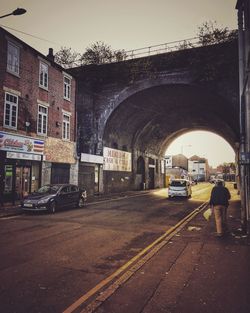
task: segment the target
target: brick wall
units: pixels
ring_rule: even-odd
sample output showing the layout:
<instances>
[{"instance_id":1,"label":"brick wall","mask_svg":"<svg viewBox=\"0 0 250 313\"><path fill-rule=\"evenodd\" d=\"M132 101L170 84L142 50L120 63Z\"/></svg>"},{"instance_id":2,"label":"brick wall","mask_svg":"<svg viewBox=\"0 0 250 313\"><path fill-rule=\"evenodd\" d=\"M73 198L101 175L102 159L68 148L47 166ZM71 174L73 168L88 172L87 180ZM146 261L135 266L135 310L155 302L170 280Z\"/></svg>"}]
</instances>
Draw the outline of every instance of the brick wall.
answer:
<instances>
[{"instance_id":1,"label":"brick wall","mask_svg":"<svg viewBox=\"0 0 250 313\"><path fill-rule=\"evenodd\" d=\"M0 29L0 130L8 131L30 136L37 137L37 126L38 100L49 104L48 113L48 129L47 136L62 139L62 119L63 115L62 110L64 110L71 113L70 120L70 141L75 141L75 81L72 77L71 84L71 101L63 99L63 86L64 70L59 66L44 56L34 49L1 28ZM4 87L20 92L18 108L18 131L3 128L4 105ZM12 41L20 47L20 67L19 77L9 73L6 71L7 63L7 40ZM49 65L48 91L39 87L39 65L41 59ZM27 128L24 124L27 120L32 124Z\"/></svg>"}]
</instances>

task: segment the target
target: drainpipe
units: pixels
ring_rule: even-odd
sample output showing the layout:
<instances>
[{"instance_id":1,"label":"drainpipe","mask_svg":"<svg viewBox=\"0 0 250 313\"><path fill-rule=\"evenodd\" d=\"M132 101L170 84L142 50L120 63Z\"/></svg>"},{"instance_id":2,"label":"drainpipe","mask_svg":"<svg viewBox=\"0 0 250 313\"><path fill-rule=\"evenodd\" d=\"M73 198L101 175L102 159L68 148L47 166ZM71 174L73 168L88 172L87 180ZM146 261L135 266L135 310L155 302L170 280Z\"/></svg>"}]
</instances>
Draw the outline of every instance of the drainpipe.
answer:
<instances>
[{"instance_id":1,"label":"drainpipe","mask_svg":"<svg viewBox=\"0 0 250 313\"><path fill-rule=\"evenodd\" d=\"M244 79L245 57L244 49L245 45L244 39L243 18L243 13L242 6L238 6L238 40L239 62L239 100L240 104L239 111L240 117L239 115L240 131L240 153L245 153L245 110ZM245 165L240 163L240 183L241 205L241 216L242 228L245 233L247 226L247 221L245 191L246 186L245 185Z\"/></svg>"}]
</instances>

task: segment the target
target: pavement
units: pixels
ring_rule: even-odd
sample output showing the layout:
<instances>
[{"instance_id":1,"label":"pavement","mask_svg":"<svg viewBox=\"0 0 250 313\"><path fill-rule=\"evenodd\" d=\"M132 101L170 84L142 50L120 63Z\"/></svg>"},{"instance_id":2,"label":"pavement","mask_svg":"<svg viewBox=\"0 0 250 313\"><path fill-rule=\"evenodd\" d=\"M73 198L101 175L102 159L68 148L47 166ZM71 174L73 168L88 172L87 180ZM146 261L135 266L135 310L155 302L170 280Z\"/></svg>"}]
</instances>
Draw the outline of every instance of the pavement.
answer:
<instances>
[{"instance_id":1,"label":"pavement","mask_svg":"<svg viewBox=\"0 0 250 313\"><path fill-rule=\"evenodd\" d=\"M149 257L147 262L135 265L121 277L99 293L96 298L92 298L88 305L84 304L73 312L80 313L161 313L250 313L250 238L242 233L240 215L240 200L232 200L228 212L228 220L229 230L228 234L221 238L215 237L215 224L213 215L210 221L206 221L201 212L158 251L153 257Z\"/></svg>"},{"instance_id":2,"label":"pavement","mask_svg":"<svg viewBox=\"0 0 250 313\"><path fill-rule=\"evenodd\" d=\"M89 299L88 302L77 308L74 313L151 313L250 313L250 237L244 234L241 229L240 208L241 203L237 199L231 201L228 211L228 218L229 232L222 238L215 237L215 224L213 215L209 221L205 220L201 212L182 229L178 232L151 257L141 265L135 265L137 270L125 272L126 279L118 281L112 281L107 290L103 288L99 294ZM1 209L0 216L4 214L20 214L20 207L6 207ZM96 201L108 201L114 199L115 195L90 199L92 203ZM116 195L116 197L127 197L128 193ZM129 194L131 196L139 194L134 192Z\"/></svg>"}]
</instances>

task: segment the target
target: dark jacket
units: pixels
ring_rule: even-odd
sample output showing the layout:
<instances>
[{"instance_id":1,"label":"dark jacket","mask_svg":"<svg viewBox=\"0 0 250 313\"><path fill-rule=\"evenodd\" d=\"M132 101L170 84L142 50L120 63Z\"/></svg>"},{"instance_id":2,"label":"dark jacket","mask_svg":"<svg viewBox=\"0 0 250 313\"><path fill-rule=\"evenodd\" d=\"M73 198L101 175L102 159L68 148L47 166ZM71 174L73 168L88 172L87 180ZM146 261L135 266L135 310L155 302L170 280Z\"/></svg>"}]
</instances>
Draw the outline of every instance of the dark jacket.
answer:
<instances>
[{"instance_id":1,"label":"dark jacket","mask_svg":"<svg viewBox=\"0 0 250 313\"><path fill-rule=\"evenodd\" d=\"M231 197L229 190L226 187L222 186L215 186L212 190L210 200L210 205L214 206L217 205L223 205L228 206L229 202L228 201Z\"/></svg>"}]
</instances>

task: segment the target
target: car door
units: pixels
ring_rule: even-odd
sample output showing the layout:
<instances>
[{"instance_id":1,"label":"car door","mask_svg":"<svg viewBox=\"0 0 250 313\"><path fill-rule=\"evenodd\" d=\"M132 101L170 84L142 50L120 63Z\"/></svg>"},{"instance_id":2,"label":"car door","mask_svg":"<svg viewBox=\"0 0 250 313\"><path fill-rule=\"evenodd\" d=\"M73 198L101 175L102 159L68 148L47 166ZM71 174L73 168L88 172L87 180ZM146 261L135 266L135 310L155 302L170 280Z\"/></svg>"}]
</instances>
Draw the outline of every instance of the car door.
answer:
<instances>
[{"instance_id":1,"label":"car door","mask_svg":"<svg viewBox=\"0 0 250 313\"><path fill-rule=\"evenodd\" d=\"M79 200L80 196L80 192L78 186L72 185L71 186L71 203L75 205L76 204L78 205Z\"/></svg>"},{"instance_id":2,"label":"car door","mask_svg":"<svg viewBox=\"0 0 250 313\"><path fill-rule=\"evenodd\" d=\"M65 207L69 206L70 202L70 186L68 185L64 186L63 186L60 191L58 197L57 201L57 205L60 207Z\"/></svg>"}]
</instances>

